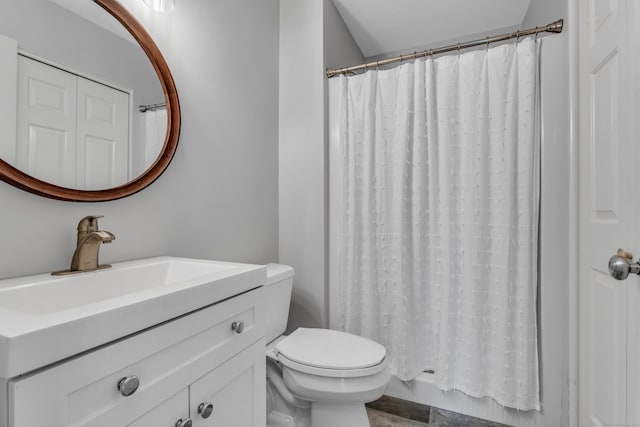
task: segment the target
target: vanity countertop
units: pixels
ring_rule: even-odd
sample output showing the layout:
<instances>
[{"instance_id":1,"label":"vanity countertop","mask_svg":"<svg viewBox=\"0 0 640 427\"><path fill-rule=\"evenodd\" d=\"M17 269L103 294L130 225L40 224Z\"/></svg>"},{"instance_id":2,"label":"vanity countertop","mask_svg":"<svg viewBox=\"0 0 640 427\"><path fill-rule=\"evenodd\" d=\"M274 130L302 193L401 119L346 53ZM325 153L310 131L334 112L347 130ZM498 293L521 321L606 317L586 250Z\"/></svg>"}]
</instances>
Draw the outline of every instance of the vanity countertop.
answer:
<instances>
[{"instance_id":1,"label":"vanity countertop","mask_svg":"<svg viewBox=\"0 0 640 427\"><path fill-rule=\"evenodd\" d=\"M119 339L258 287L266 283L266 266L258 265L171 257L157 257L117 263L110 269L64 276L53 276L45 274L0 280L0 378L12 378Z\"/></svg>"}]
</instances>

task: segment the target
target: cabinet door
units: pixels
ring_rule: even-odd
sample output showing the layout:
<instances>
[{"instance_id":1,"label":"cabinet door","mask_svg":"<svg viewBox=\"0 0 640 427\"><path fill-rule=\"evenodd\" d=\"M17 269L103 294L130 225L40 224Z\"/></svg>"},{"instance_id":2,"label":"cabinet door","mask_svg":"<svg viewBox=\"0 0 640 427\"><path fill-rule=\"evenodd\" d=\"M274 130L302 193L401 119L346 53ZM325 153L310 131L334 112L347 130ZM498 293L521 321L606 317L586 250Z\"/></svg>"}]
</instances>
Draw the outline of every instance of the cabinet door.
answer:
<instances>
[{"instance_id":1,"label":"cabinet door","mask_svg":"<svg viewBox=\"0 0 640 427\"><path fill-rule=\"evenodd\" d=\"M265 427L266 404L265 387L265 349L264 340L260 340L197 381L190 386L190 412L194 427ZM209 417L203 418L199 411L199 406L213 405L213 411Z\"/></svg>"},{"instance_id":2,"label":"cabinet door","mask_svg":"<svg viewBox=\"0 0 640 427\"><path fill-rule=\"evenodd\" d=\"M188 389L185 389L160 404L133 422L127 425L127 427L175 427L178 420L186 420L188 417Z\"/></svg>"}]
</instances>

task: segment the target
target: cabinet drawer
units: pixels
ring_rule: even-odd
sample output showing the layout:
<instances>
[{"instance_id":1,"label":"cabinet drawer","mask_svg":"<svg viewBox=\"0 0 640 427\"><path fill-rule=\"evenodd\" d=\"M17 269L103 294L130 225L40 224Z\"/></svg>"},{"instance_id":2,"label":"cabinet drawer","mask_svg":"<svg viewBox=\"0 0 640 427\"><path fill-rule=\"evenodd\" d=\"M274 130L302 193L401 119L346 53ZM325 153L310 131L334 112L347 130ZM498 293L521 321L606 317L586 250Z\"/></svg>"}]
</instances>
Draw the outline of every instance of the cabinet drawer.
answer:
<instances>
[{"instance_id":1,"label":"cabinet drawer","mask_svg":"<svg viewBox=\"0 0 640 427\"><path fill-rule=\"evenodd\" d=\"M15 427L60 426L124 426L187 386L206 372L210 371L256 341L262 342L264 322L261 303L263 288L257 289L155 327L28 376L12 380L9 384L10 425ZM139 380L139 388L131 395L125 398L116 387L121 378L136 376ZM231 324L240 321L244 327L240 334L232 329Z\"/></svg>"}]
</instances>

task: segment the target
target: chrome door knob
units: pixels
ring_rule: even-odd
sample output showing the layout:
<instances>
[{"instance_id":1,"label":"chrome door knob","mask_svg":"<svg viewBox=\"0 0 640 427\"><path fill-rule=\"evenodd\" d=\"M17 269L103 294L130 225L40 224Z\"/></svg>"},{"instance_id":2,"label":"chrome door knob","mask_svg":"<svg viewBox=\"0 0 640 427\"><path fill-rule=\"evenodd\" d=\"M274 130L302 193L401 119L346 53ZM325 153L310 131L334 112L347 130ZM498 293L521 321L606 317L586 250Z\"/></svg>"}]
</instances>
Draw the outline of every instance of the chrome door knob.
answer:
<instances>
[{"instance_id":1,"label":"chrome door knob","mask_svg":"<svg viewBox=\"0 0 640 427\"><path fill-rule=\"evenodd\" d=\"M180 419L176 422L175 427L192 427L192 420L189 418L185 418L187 419Z\"/></svg>"},{"instance_id":2,"label":"chrome door knob","mask_svg":"<svg viewBox=\"0 0 640 427\"><path fill-rule=\"evenodd\" d=\"M234 331L238 334L241 334L244 330L245 326L244 322L240 321L241 322L236 321L232 323L231 328Z\"/></svg>"},{"instance_id":3,"label":"chrome door knob","mask_svg":"<svg viewBox=\"0 0 640 427\"><path fill-rule=\"evenodd\" d=\"M213 404L211 403L201 403L198 407L198 414L200 414L203 419L205 419L210 417L213 411Z\"/></svg>"},{"instance_id":4,"label":"chrome door knob","mask_svg":"<svg viewBox=\"0 0 640 427\"><path fill-rule=\"evenodd\" d=\"M123 396L127 397L133 394L138 389L139 385L139 380L137 376L133 375L134 376L124 377L118 381L117 386L118 389Z\"/></svg>"},{"instance_id":5,"label":"chrome door knob","mask_svg":"<svg viewBox=\"0 0 640 427\"><path fill-rule=\"evenodd\" d=\"M633 256L632 254L621 249L618 249L617 254L613 256L609 259L608 267L610 275L617 280L623 280L627 278L630 273L640 275L640 263L636 262L632 262Z\"/></svg>"}]
</instances>

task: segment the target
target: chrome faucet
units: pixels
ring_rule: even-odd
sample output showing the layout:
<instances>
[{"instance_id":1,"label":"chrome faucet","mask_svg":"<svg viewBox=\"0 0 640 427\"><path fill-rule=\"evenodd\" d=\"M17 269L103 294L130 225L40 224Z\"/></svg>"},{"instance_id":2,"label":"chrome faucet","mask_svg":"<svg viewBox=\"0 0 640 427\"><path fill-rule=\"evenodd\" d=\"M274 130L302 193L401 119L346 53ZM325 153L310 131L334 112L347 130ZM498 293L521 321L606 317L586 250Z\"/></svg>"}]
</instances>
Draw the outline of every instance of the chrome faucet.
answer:
<instances>
[{"instance_id":1,"label":"chrome faucet","mask_svg":"<svg viewBox=\"0 0 640 427\"><path fill-rule=\"evenodd\" d=\"M77 228L77 246L72 258L70 269L50 273L53 275L62 275L97 270L112 267L108 264L99 265L98 258L100 245L104 243L110 243L116 238L111 232L99 230L97 220L104 216L87 216L80 221Z\"/></svg>"}]
</instances>

